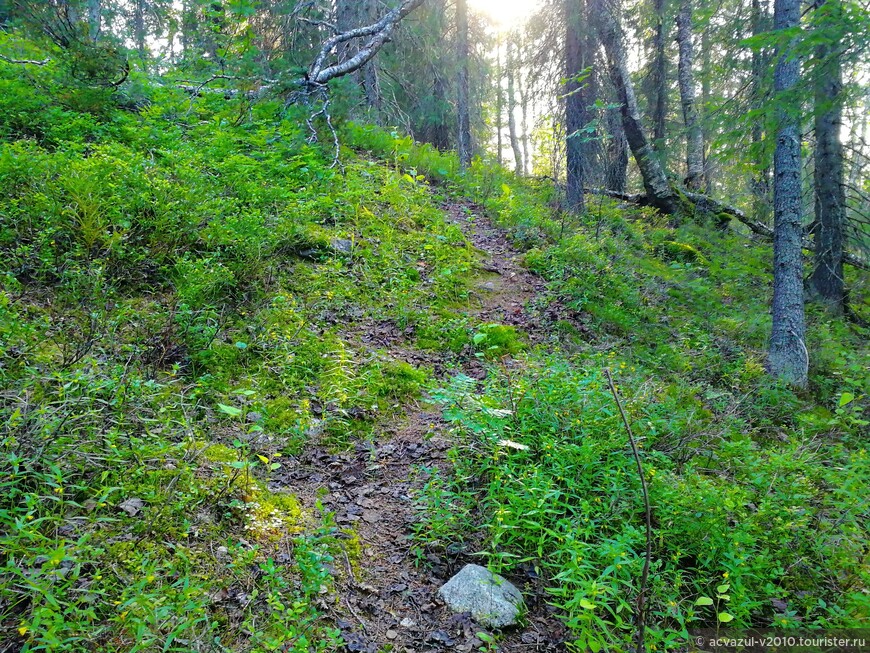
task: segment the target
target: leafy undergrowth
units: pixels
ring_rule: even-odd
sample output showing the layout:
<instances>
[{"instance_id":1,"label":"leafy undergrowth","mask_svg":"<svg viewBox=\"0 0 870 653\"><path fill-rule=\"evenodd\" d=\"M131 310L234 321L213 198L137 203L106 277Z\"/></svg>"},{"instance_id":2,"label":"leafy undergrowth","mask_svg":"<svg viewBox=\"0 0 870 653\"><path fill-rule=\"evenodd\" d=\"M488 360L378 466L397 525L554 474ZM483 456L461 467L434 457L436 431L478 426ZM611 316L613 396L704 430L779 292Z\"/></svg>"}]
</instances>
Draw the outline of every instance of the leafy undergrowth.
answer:
<instances>
[{"instance_id":1,"label":"leafy undergrowth","mask_svg":"<svg viewBox=\"0 0 870 653\"><path fill-rule=\"evenodd\" d=\"M209 98L196 101L155 88L140 112L87 111L48 83L39 91L14 67L1 67L3 90L0 153L0 349L0 639L32 651L332 650L337 638L319 607L329 594L331 561L342 546L330 514L303 512L296 498L269 486L270 474L311 441L342 448L420 392L432 373L362 345L357 336L376 322L423 332L430 348L471 348L476 326L457 319L450 308L465 299L473 254L458 229L447 223L428 188L417 179L347 153L342 171L309 142L302 118L276 104L253 107L251 120L238 125L239 105Z\"/></svg>"},{"instance_id":2,"label":"leafy undergrowth","mask_svg":"<svg viewBox=\"0 0 870 653\"><path fill-rule=\"evenodd\" d=\"M136 111L115 110L106 94L71 93L52 83L50 64L37 87L15 67L0 66L0 397L0 637L27 651L329 650L338 643L322 611L342 536L328 513L303 511L297 498L269 484L270 474L312 441L344 448L434 382L432 372L367 347L361 335L383 324L407 338L403 346L490 358L512 353L523 364L494 369L481 394L462 376L438 395L458 427L454 478L432 480L425 494L442 508L423 513L421 527L442 541L484 528L491 565L505 569L531 560L552 580L553 597L582 642L620 647L627 639L642 545L641 509L624 437L600 378L603 366L613 367L644 445L656 524L652 602L657 647L667 646L686 626L715 623L720 612L738 624L849 625L868 613L866 422L866 333L815 311L811 316L812 390L803 397L768 382L762 368L770 274L767 249L741 236L692 225L670 230L657 215L596 202L584 218L561 215L550 208L552 189L480 163L461 176L453 158L382 131L346 125L344 139L383 158L379 164L346 150L343 171L308 140L303 116L276 104L189 98L142 85ZM520 346L523 335L504 325L471 323L465 313L476 253L438 208L441 192L473 198L509 230L571 318L555 324L549 353ZM853 278L852 301L860 307L867 279Z\"/></svg>"},{"instance_id":3,"label":"leafy undergrowth","mask_svg":"<svg viewBox=\"0 0 870 653\"><path fill-rule=\"evenodd\" d=\"M549 281L551 296L573 310L573 318L553 325L561 348L541 347L509 364L495 365L484 385L460 375L435 395L456 427L453 479L434 478L421 498L421 538L440 546L483 528L487 560L498 570L532 564L551 581L552 599L574 631L578 648L623 650L631 645L633 601L637 594L645 542L639 483L625 433L602 373L612 369L644 451L644 467L651 494L654 537L650 591L649 646L660 650L675 647L691 627L742 626L806 628L861 625L870 613L868 430L867 330L809 307L810 390L802 396L769 381L764 369L771 277L770 248L734 230L720 231L698 219L675 229L650 210L618 208L608 200L593 200L585 217L571 219L552 210L548 187L524 182L477 162L465 177L459 175L451 157L372 128L353 126L348 133L354 143L477 200L527 249L526 264ZM848 270L854 307L866 313L868 278Z\"/></svg>"}]
</instances>

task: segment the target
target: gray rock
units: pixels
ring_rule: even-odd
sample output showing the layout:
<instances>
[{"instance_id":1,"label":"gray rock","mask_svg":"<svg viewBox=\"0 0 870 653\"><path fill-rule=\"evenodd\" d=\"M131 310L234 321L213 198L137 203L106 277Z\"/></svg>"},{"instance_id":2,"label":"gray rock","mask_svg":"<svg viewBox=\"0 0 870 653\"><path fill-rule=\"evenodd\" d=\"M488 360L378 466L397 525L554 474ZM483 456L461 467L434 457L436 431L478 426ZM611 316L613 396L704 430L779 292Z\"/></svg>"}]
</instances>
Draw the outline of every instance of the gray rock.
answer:
<instances>
[{"instance_id":1,"label":"gray rock","mask_svg":"<svg viewBox=\"0 0 870 653\"><path fill-rule=\"evenodd\" d=\"M468 564L444 585L439 589L438 593L452 611L457 613L470 612L473 618L483 625L493 628L502 628L516 624L523 607L523 600L520 591L512 584L500 576L491 573L485 568L478 565Z\"/></svg>"},{"instance_id":2,"label":"gray rock","mask_svg":"<svg viewBox=\"0 0 870 653\"><path fill-rule=\"evenodd\" d=\"M345 239L341 239L337 238L330 241L330 247L335 253L347 255L352 254L354 246L353 240Z\"/></svg>"}]
</instances>

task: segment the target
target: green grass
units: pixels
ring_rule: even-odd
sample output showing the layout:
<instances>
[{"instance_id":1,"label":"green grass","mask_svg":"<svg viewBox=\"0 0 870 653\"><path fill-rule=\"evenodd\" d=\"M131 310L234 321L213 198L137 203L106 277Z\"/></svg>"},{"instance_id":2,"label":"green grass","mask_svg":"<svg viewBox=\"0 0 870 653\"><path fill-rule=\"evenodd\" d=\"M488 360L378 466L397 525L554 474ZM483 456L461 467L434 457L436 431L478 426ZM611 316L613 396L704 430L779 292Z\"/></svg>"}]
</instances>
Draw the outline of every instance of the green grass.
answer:
<instances>
[{"instance_id":1,"label":"green grass","mask_svg":"<svg viewBox=\"0 0 870 653\"><path fill-rule=\"evenodd\" d=\"M427 185L346 151L343 170L333 168L318 146L309 145L295 113L281 117L279 105L255 107L253 121L236 127L230 117L238 108L204 99L187 115L189 99L160 91L139 115L105 108L100 114L81 112L34 88L3 63L0 76L7 91L0 154L0 413L0 633L26 650L81 651L87 643L105 651L276 650L333 650L337 637L313 600L331 587L329 567L342 539L329 514L303 510L293 496L266 491L267 481L288 455L314 443L339 448L368 433L429 384L431 373L364 346L358 337L378 321L413 330L443 318L443 308L465 298L473 257L460 231L446 222Z\"/></svg>"}]
</instances>

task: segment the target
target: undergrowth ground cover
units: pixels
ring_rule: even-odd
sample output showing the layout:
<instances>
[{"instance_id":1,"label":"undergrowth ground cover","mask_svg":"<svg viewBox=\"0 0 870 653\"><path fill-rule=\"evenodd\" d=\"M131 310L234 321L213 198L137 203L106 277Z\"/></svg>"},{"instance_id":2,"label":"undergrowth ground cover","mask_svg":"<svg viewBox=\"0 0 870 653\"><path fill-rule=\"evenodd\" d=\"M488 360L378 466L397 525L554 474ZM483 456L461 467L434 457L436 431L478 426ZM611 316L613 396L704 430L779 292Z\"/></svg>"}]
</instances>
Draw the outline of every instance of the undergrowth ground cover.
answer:
<instances>
[{"instance_id":1,"label":"undergrowth ground cover","mask_svg":"<svg viewBox=\"0 0 870 653\"><path fill-rule=\"evenodd\" d=\"M811 391L801 396L768 380L762 357L769 332L770 248L743 235L690 221L675 230L653 212L601 201L575 221L553 211L547 186L512 181L510 176L478 163L465 177L457 175L448 156L370 128L353 128L353 141L412 168L481 203L527 249L526 264L549 281L549 301L562 301L575 311L575 319L552 325L560 348L540 347L515 361L494 366L483 385L461 374L433 395L455 426L454 478L433 478L422 498L420 536L431 545L441 546L484 528L485 559L502 572L531 564L552 581L552 597L577 636L576 648L625 650L631 643L633 598L637 594L644 553L643 504L627 438L602 372L611 368L641 441L652 504L654 536L651 591L651 648L673 648L690 627L741 626L803 628L863 625L870 614L868 567L867 349L866 328L810 312ZM867 278L851 276L858 310L866 312Z\"/></svg>"},{"instance_id":2,"label":"undergrowth ground cover","mask_svg":"<svg viewBox=\"0 0 870 653\"><path fill-rule=\"evenodd\" d=\"M552 208L552 188L478 162L461 176L454 158L382 130L346 124L341 167L309 139L303 116L269 103L249 107L152 88L138 110L101 109L104 98L59 96L0 63L0 384L0 639L15 651L329 650L338 647L337 634L323 615L333 560L347 542L327 512L304 511L295 497L269 483L270 474L315 440L341 450L428 388L456 426L453 476L432 478L420 497L420 546L436 546L482 531L487 563L504 572L531 562L546 577L580 647L624 647L643 549L642 512L626 441L600 374L612 367L642 441L655 514L654 570L651 591L655 646L667 649L690 625L853 625L868 615L866 400L866 331L812 313L812 391L801 397L768 381L761 366L768 321L769 249L741 235L691 223L675 230L653 213L599 202L583 218L568 218ZM458 373L447 379L359 342L358 330L382 321L408 332L416 346L459 358L508 330L470 322L464 309L477 255L438 207L445 197L469 197L487 210L526 251L526 263L549 283L545 301L568 305L574 317L553 324L548 346L521 351L510 338L497 353L514 353L513 363L495 361L483 386ZM850 278L856 310L866 310L866 279Z\"/></svg>"}]
</instances>

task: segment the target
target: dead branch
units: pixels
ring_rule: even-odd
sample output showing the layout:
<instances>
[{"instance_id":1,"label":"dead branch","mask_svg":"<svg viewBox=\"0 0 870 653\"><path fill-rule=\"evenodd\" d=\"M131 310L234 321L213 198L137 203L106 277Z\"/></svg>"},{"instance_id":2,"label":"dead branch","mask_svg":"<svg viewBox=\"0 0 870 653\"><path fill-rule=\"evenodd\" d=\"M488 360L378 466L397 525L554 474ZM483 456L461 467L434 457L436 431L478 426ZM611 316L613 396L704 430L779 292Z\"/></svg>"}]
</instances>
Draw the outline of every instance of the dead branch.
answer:
<instances>
[{"instance_id":1,"label":"dead branch","mask_svg":"<svg viewBox=\"0 0 870 653\"><path fill-rule=\"evenodd\" d=\"M51 60L47 58L43 60L30 60L14 59L1 54L0 55L0 60L10 64L23 65L29 65L44 66L48 64Z\"/></svg>"},{"instance_id":2,"label":"dead branch","mask_svg":"<svg viewBox=\"0 0 870 653\"><path fill-rule=\"evenodd\" d=\"M424 0L404 0L401 4L385 14L381 19L372 25L364 26L335 35L325 42L307 74L306 83L325 84L335 78L354 72L369 62L391 38L393 32L400 21L415 9L423 4ZM349 40L371 37L367 43L353 56L343 61L324 67L326 60L337 46Z\"/></svg>"},{"instance_id":3,"label":"dead branch","mask_svg":"<svg viewBox=\"0 0 870 653\"><path fill-rule=\"evenodd\" d=\"M747 226L753 232L769 240L773 240L773 228L751 218L738 208L722 203L705 195L686 191L681 189L681 193L693 203L711 212L727 214ZM589 194L602 195L627 202L642 205L650 205L646 195L624 193L598 188L591 188L584 191ZM862 270L870 270L870 262L865 261L852 253L844 252L843 257L843 262ZM814 245L809 239L805 238L802 245L805 250L814 251Z\"/></svg>"}]
</instances>

